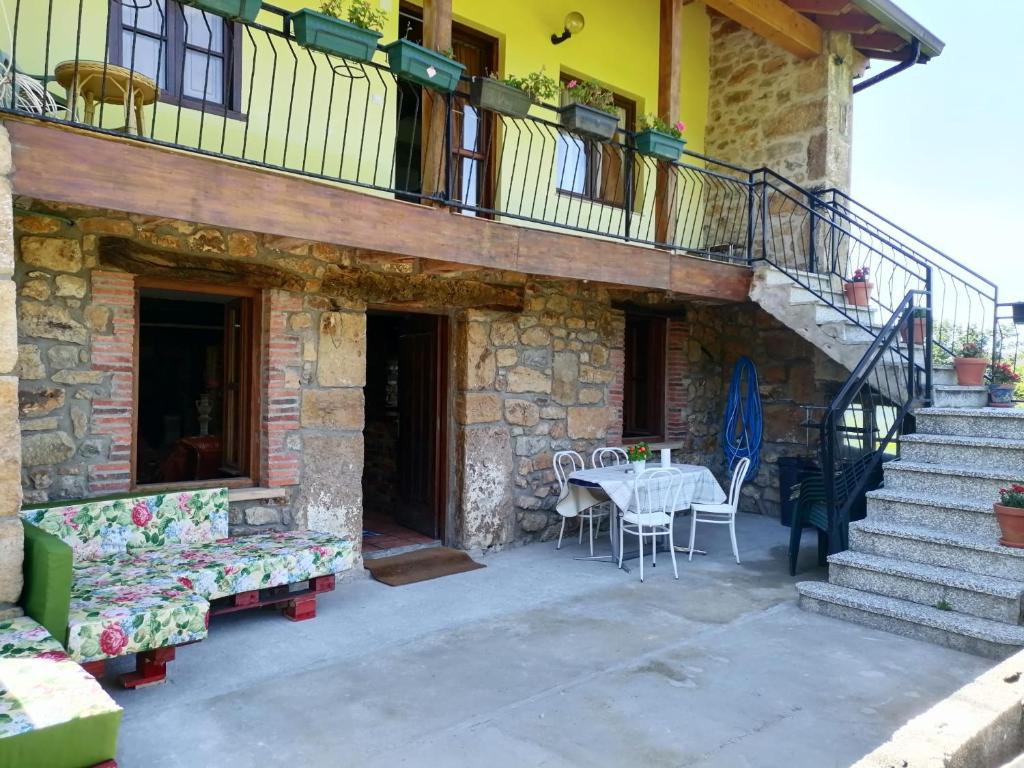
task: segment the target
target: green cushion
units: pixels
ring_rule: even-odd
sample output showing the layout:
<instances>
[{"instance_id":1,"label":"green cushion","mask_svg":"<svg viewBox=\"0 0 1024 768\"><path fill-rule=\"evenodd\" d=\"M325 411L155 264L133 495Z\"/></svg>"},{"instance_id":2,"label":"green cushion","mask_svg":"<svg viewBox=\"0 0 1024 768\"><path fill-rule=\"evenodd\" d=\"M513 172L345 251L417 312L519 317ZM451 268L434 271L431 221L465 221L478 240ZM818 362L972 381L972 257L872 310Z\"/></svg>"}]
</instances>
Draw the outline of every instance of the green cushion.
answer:
<instances>
[{"instance_id":1,"label":"green cushion","mask_svg":"<svg viewBox=\"0 0 1024 768\"><path fill-rule=\"evenodd\" d=\"M13 768L27 766L34 768L79 768L96 765L115 758L117 738L122 713L118 711L72 721L7 738L0 738L0 768Z\"/></svg>"},{"instance_id":2,"label":"green cushion","mask_svg":"<svg viewBox=\"0 0 1024 768\"><path fill-rule=\"evenodd\" d=\"M73 556L71 547L55 536L23 521L25 533L24 554L24 587L21 600L21 604L27 614L41 625L62 644L66 644L73 569Z\"/></svg>"}]
</instances>

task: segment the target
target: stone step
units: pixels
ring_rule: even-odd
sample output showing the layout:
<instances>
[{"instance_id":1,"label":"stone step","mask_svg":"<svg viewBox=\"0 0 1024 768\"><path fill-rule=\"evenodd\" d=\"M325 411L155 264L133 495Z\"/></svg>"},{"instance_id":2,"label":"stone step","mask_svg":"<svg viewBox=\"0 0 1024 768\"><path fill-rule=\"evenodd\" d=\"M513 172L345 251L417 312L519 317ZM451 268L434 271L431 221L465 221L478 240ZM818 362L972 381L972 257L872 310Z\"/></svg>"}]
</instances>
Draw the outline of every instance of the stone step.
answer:
<instances>
[{"instance_id":1,"label":"stone step","mask_svg":"<svg viewBox=\"0 0 1024 768\"><path fill-rule=\"evenodd\" d=\"M933 364L932 371L932 380L933 386L948 386L957 384L957 379L955 370L952 365ZM915 358L916 362L923 364L919 356Z\"/></svg>"},{"instance_id":2,"label":"stone step","mask_svg":"<svg viewBox=\"0 0 1024 768\"><path fill-rule=\"evenodd\" d=\"M935 407L942 408L979 409L987 406L989 399L988 386L962 386L954 384L937 384L933 383L932 403Z\"/></svg>"},{"instance_id":3,"label":"stone step","mask_svg":"<svg viewBox=\"0 0 1024 768\"><path fill-rule=\"evenodd\" d=\"M947 606L943 609L1010 624L1019 624L1021 619L1021 598L1024 593L1024 583L919 563L902 561L861 552L845 551L829 557L829 583L934 607Z\"/></svg>"},{"instance_id":4,"label":"stone step","mask_svg":"<svg viewBox=\"0 0 1024 768\"><path fill-rule=\"evenodd\" d=\"M1019 481L1018 473L1005 469L990 469L977 466L924 463L901 460L886 463L884 467L884 486L891 490L906 490L958 498L969 498L982 502L993 502L999 498L999 490Z\"/></svg>"},{"instance_id":5,"label":"stone step","mask_svg":"<svg viewBox=\"0 0 1024 768\"><path fill-rule=\"evenodd\" d=\"M922 526L914 526L868 518L849 525L850 550L902 560L958 569L971 573L1013 580L1024 581L1024 550L1000 546L997 538L980 534L974 535Z\"/></svg>"},{"instance_id":6,"label":"stone step","mask_svg":"<svg viewBox=\"0 0 1024 768\"><path fill-rule=\"evenodd\" d=\"M788 274L774 267L757 268L759 272L763 270L763 278L765 285L774 287L792 285L797 281L806 282L811 285L832 286L832 289L842 292L842 282L838 275L830 274L815 273L799 270L789 270Z\"/></svg>"},{"instance_id":7,"label":"stone step","mask_svg":"<svg viewBox=\"0 0 1024 768\"><path fill-rule=\"evenodd\" d=\"M950 611L945 611L896 598L878 595L823 582L801 582L797 584L801 608L816 613L858 623L874 628L930 642L973 654L996 659L1007 658L1024 647L1024 628Z\"/></svg>"},{"instance_id":8,"label":"stone step","mask_svg":"<svg viewBox=\"0 0 1024 768\"><path fill-rule=\"evenodd\" d=\"M994 408L974 409L932 408L920 409L916 413L918 433L957 435L984 437L995 437L1013 439L1024 439L1024 409L1006 409Z\"/></svg>"},{"instance_id":9,"label":"stone step","mask_svg":"<svg viewBox=\"0 0 1024 768\"><path fill-rule=\"evenodd\" d=\"M842 310L820 303L815 306L815 319L818 324L833 323L848 323L853 324L854 320L867 327L875 329L876 333L879 326L876 321L876 314L872 309L847 306Z\"/></svg>"},{"instance_id":10,"label":"stone step","mask_svg":"<svg viewBox=\"0 0 1024 768\"><path fill-rule=\"evenodd\" d=\"M852 314L854 311L869 309L848 304L844 292L841 288L837 290L831 288L826 284L822 284L820 287L812 282L809 287L792 284L789 290L789 304L794 305L820 304L826 306L840 307Z\"/></svg>"},{"instance_id":11,"label":"stone step","mask_svg":"<svg viewBox=\"0 0 1024 768\"><path fill-rule=\"evenodd\" d=\"M964 498L955 499L940 495L883 488L867 493L867 508L869 520L930 528L964 534L997 541L999 536L999 529L991 504Z\"/></svg>"},{"instance_id":12,"label":"stone step","mask_svg":"<svg viewBox=\"0 0 1024 768\"><path fill-rule=\"evenodd\" d=\"M904 435L901 439L901 459L914 463L925 463L949 465L957 464L984 467L991 470L1007 470L1024 479L1024 441L1001 438L946 435L917 434Z\"/></svg>"},{"instance_id":13,"label":"stone step","mask_svg":"<svg viewBox=\"0 0 1024 768\"><path fill-rule=\"evenodd\" d=\"M874 334L863 328L847 321L839 322L819 323L819 327L822 333L829 337L846 344L861 344L866 346L872 342L875 338Z\"/></svg>"}]
</instances>

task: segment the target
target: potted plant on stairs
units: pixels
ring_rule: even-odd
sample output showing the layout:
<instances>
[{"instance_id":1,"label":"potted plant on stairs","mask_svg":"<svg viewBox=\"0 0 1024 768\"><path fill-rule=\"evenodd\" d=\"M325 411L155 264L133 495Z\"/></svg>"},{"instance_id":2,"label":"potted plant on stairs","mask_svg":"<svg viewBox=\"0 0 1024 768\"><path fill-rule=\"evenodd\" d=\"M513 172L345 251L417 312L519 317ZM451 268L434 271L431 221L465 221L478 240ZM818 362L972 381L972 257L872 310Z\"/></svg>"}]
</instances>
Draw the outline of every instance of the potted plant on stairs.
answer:
<instances>
[{"instance_id":1,"label":"potted plant on stairs","mask_svg":"<svg viewBox=\"0 0 1024 768\"><path fill-rule=\"evenodd\" d=\"M183 4L232 20L254 22L262 6L262 0L182 0Z\"/></svg>"},{"instance_id":2,"label":"potted plant on stairs","mask_svg":"<svg viewBox=\"0 0 1024 768\"><path fill-rule=\"evenodd\" d=\"M853 306L861 307L865 307L869 306L871 293L875 284L870 282L870 267L865 265L855 270L853 276L850 281L844 283L844 291L847 303Z\"/></svg>"},{"instance_id":3,"label":"potted plant on stairs","mask_svg":"<svg viewBox=\"0 0 1024 768\"><path fill-rule=\"evenodd\" d=\"M686 125L680 121L671 126L658 115L648 115L640 119L641 131L635 135L635 145L638 151L642 154L670 161L677 161L681 155L687 141L681 137Z\"/></svg>"},{"instance_id":4,"label":"potted plant on stairs","mask_svg":"<svg viewBox=\"0 0 1024 768\"><path fill-rule=\"evenodd\" d=\"M611 92L594 83L575 79L567 81L562 92L563 105L559 111L561 125L570 131L592 137L601 141L610 141L615 135L619 126L619 117L615 112L614 97Z\"/></svg>"},{"instance_id":5,"label":"potted plant on stairs","mask_svg":"<svg viewBox=\"0 0 1024 768\"><path fill-rule=\"evenodd\" d=\"M982 386L985 373L989 363L986 353L988 342L987 336L970 328L968 328L954 352L954 367L956 371L957 381L960 386Z\"/></svg>"},{"instance_id":6,"label":"potted plant on stairs","mask_svg":"<svg viewBox=\"0 0 1024 768\"><path fill-rule=\"evenodd\" d=\"M927 322L928 310L924 307L918 307L913 309L908 319L900 329L900 334L901 338L905 343L909 343L910 337L910 326L913 325L913 340L915 345L921 345L925 343L925 338L927 330Z\"/></svg>"},{"instance_id":7,"label":"potted plant on stairs","mask_svg":"<svg viewBox=\"0 0 1024 768\"><path fill-rule=\"evenodd\" d=\"M1000 489L1000 502L994 505L994 512L1002 534L999 543L1004 546L1016 548L1024 548L1024 485L1014 483L1009 489Z\"/></svg>"},{"instance_id":8,"label":"potted plant on stairs","mask_svg":"<svg viewBox=\"0 0 1024 768\"><path fill-rule=\"evenodd\" d=\"M558 86L554 79L546 75L542 70L521 77L511 76L499 78L493 76L483 77L473 77L470 87L470 102L475 107L517 118L526 117L531 105L553 100L558 94Z\"/></svg>"},{"instance_id":9,"label":"potted plant on stairs","mask_svg":"<svg viewBox=\"0 0 1024 768\"><path fill-rule=\"evenodd\" d=\"M299 43L308 48L343 57L350 60L362 62L370 61L377 49L377 43L384 25L387 21L387 14L378 8L373 7L368 0L351 0L347 14L347 20L342 19L343 0L323 0L319 12L308 9L299 10L289 17L295 36Z\"/></svg>"},{"instance_id":10,"label":"potted plant on stairs","mask_svg":"<svg viewBox=\"0 0 1024 768\"><path fill-rule=\"evenodd\" d=\"M993 365L991 381L989 389L990 405L994 407L1012 408L1014 404L1014 396L1015 390L1021 378L1011 365L1001 361Z\"/></svg>"}]
</instances>

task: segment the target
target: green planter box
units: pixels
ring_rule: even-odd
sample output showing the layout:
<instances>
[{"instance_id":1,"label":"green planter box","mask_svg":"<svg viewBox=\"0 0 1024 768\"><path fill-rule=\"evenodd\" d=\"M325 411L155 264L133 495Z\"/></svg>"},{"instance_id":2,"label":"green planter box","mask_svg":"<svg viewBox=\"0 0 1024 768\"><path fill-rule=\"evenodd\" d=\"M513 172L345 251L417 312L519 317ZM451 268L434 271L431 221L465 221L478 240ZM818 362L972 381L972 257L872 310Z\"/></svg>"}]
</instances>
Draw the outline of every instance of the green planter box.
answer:
<instances>
[{"instance_id":1,"label":"green planter box","mask_svg":"<svg viewBox=\"0 0 1024 768\"><path fill-rule=\"evenodd\" d=\"M262 0L181 0L185 4L229 19L254 22L262 6Z\"/></svg>"},{"instance_id":2,"label":"green planter box","mask_svg":"<svg viewBox=\"0 0 1024 768\"><path fill-rule=\"evenodd\" d=\"M443 92L454 92L465 66L439 53L404 39L400 39L383 47L387 54L390 68L398 77Z\"/></svg>"},{"instance_id":3,"label":"green planter box","mask_svg":"<svg viewBox=\"0 0 1024 768\"><path fill-rule=\"evenodd\" d=\"M635 135L635 148L642 154L652 156L671 161L678 161L686 143L685 139L679 138L657 131L648 129Z\"/></svg>"},{"instance_id":4,"label":"green planter box","mask_svg":"<svg viewBox=\"0 0 1024 768\"><path fill-rule=\"evenodd\" d=\"M470 93L470 101L473 106L517 118L525 117L529 111L532 101L528 94L521 90L489 77L474 77L471 82Z\"/></svg>"},{"instance_id":5,"label":"green planter box","mask_svg":"<svg viewBox=\"0 0 1024 768\"><path fill-rule=\"evenodd\" d=\"M382 35L378 32L366 29L347 21L339 19L308 9L303 9L289 16L295 38L303 46L356 61L367 62L371 60L377 48L377 42Z\"/></svg>"},{"instance_id":6,"label":"green planter box","mask_svg":"<svg viewBox=\"0 0 1024 768\"><path fill-rule=\"evenodd\" d=\"M616 115L582 104L570 104L559 109L561 125L569 131L589 136L602 141L609 141L614 137L618 129L619 121Z\"/></svg>"}]
</instances>

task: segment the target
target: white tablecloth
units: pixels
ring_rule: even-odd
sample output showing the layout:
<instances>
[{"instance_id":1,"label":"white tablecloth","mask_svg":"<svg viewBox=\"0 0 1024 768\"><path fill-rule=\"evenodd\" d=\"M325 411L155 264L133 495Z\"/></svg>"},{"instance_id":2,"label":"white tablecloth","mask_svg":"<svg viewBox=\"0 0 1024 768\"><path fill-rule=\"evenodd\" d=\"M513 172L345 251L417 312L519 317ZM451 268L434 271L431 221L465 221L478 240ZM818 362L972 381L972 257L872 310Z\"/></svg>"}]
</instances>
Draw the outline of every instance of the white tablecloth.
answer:
<instances>
[{"instance_id":1,"label":"white tablecloth","mask_svg":"<svg viewBox=\"0 0 1024 768\"><path fill-rule=\"evenodd\" d=\"M556 505L557 511L566 517L572 517L593 506L611 499L619 509L627 509L632 502L634 481L636 476L631 465L614 466L576 471L570 475L566 495ZM725 502L727 498L714 476L706 467L682 464L672 464L683 473L683 484L675 512L685 510L693 503L718 504ZM656 468L661 465L648 464L648 468ZM589 487L583 483L595 484L600 487Z\"/></svg>"}]
</instances>

